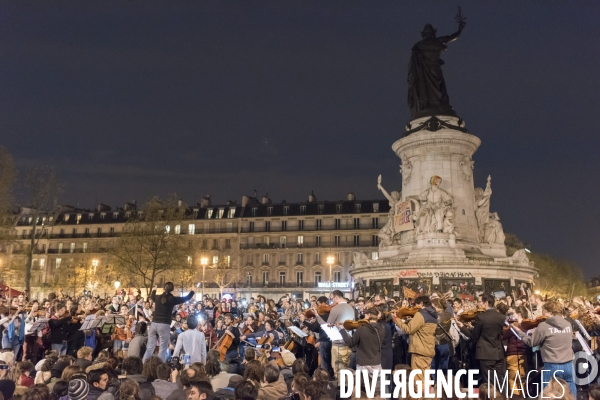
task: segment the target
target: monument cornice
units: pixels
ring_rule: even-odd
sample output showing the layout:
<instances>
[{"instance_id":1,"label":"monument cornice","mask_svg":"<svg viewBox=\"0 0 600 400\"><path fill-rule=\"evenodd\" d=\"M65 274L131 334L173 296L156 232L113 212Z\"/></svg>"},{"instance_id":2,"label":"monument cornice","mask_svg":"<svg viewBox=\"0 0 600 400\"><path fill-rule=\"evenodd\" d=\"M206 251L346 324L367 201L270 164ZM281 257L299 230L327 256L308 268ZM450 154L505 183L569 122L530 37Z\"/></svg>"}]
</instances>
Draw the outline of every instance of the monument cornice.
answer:
<instances>
[{"instance_id":1,"label":"monument cornice","mask_svg":"<svg viewBox=\"0 0 600 400\"><path fill-rule=\"evenodd\" d=\"M398 140L392 144L392 148L395 153L399 155L416 148L429 146L442 145L456 145L470 150L471 154L475 152L482 142L478 137L470 134L448 130L444 130L445 131L431 132L424 131L416 133Z\"/></svg>"}]
</instances>

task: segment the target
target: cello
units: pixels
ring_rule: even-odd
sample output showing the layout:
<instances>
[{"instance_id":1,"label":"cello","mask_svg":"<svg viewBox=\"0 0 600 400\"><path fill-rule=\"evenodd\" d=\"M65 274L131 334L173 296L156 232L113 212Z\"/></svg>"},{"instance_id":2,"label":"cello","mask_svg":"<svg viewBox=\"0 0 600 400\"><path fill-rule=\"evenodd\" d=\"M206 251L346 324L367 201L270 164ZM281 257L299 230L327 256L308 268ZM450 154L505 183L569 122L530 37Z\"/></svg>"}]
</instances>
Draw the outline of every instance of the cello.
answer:
<instances>
[{"instance_id":1,"label":"cello","mask_svg":"<svg viewBox=\"0 0 600 400\"><path fill-rule=\"evenodd\" d=\"M219 358L221 362L225 362L226 353L233 343L234 338L230 336L227 332L230 332L230 328L232 327L234 323L239 322L239 320L234 320L231 324L225 331L223 335L216 344L216 348L219 352Z\"/></svg>"}]
</instances>

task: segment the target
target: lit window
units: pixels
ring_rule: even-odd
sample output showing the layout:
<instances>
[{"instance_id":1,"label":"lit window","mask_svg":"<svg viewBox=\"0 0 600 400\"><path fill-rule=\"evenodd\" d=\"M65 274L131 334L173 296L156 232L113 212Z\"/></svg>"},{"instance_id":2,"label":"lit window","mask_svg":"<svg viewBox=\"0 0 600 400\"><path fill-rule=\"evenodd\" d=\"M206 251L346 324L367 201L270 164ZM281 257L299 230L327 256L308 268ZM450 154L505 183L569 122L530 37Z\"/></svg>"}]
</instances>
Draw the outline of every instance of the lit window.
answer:
<instances>
[{"instance_id":1,"label":"lit window","mask_svg":"<svg viewBox=\"0 0 600 400\"><path fill-rule=\"evenodd\" d=\"M181 230L181 228L179 224L178 224L176 225L175 225L174 229L174 233L176 234L180 234Z\"/></svg>"},{"instance_id":2,"label":"lit window","mask_svg":"<svg viewBox=\"0 0 600 400\"><path fill-rule=\"evenodd\" d=\"M304 236L301 235L297 237L297 240L298 246L303 246L304 240Z\"/></svg>"},{"instance_id":3,"label":"lit window","mask_svg":"<svg viewBox=\"0 0 600 400\"><path fill-rule=\"evenodd\" d=\"M231 258L228 254L226 257L225 255L227 266L229 267L231 263L230 260L231 262Z\"/></svg>"},{"instance_id":4,"label":"lit window","mask_svg":"<svg viewBox=\"0 0 600 400\"><path fill-rule=\"evenodd\" d=\"M218 264L219 260L219 256L213 256L213 264Z\"/></svg>"},{"instance_id":5,"label":"lit window","mask_svg":"<svg viewBox=\"0 0 600 400\"><path fill-rule=\"evenodd\" d=\"M372 252L371 254L372 260L378 260L379 255L378 252Z\"/></svg>"},{"instance_id":6,"label":"lit window","mask_svg":"<svg viewBox=\"0 0 600 400\"><path fill-rule=\"evenodd\" d=\"M58 252L59 254L62 253L63 247L63 243L59 243L58 246Z\"/></svg>"},{"instance_id":7,"label":"lit window","mask_svg":"<svg viewBox=\"0 0 600 400\"><path fill-rule=\"evenodd\" d=\"M85 242L83 244L83 252L85 253L87 250L88 244L89 243Z\"/></svg>"},{"instance_id":8,"label":"lit window","mask_svg":"<svg viewBox=\"0 0 600 400\"><path fill-rule=\"evenodd\" d=\"M171 229L170 225L166 225L165 227L165 231L168 235L169 234Z\"/></svg>"},{"instance_id":9,"label":"lit window","mask_svg":"<svg viewBox=\"0 0 600 400\"><path fill-rule=\"evenodd\" d=\"M283 236L281 237L280 238L280 244L281 248L285 248L286 247L287 237Z\"/></svg>"},{"instance_id":10,"label":"lit window","mask_svg":"<svg viewBox=\"0 0 600 400\"><path fill-rule=\"evenodd\" d=\"M69 216L70 215L66 214L64 216L64 221L67 222L68 222L69 218ZM32 218L30 216L29 221L30 224L32 219Z\"/></svg>"},{"instance_id":11,"label":"lit window","mask_svg":"<svg viewBox=\"0 0 600 400\"><path fill-rule=\"evenodd\" d=\"M263 238L263 244L264 244L268 246L270 245L270 237L266 236L264 237Z\"/></svg>"},{"instance_id":12,"label":"lit window","mask_svg":"<svg viewBox=\"0 0 600 400\"><path fill-rule=\"evenodd\" d=\"M207 212L207 217L208 219L212 218L213 212L214 210L213 209L209 209Z\"/></svg>"},{"instance_id":13,"label":"lit window","mask_svg":"<svg viewBox=\"0 0 600 400\"><path fill-rule=\"evenodd\" d=\"M61 258L57 258L55 263L55 267L56 269L60 269L62 261L62 259Z\"/></svg>"},{"instance_id":14,"label":"lit window","mask_svg":"<svg viewBox=\"0 0 600 400\"><path fill-rule=\"evenodd\" d=\"M234 218L235 212L235 208L230 208L228 212L228 218Z\"/></svg>"},{"instance_id":15,"label":"lit window","mask_svg":"<svg viewBox=\"0 0 600 400\"><path fill-rule=\"evenodd\" d=\"M75 243L71 242L73 243L70 243L70 253L74 253L75 249Z\"/></svg>"},{"instance_id":16,"label":"lit window","mask_svg":"<svg viewBox=\"0 0 600 400\"><path fill-rule=\"evenodd\" d=\"M39 263L40 268L44 268L45 266L45 259L41 259L40 258Z\"/></svg>"},{"instance_id":17,"label":"lit window","mask_svg":"<svg viewBox=\"0 0 600 400\"><path fill-rule=\"evenodd\" d=\"M218 210L217 218L223 218L224 211L225 210L221 208L219 209Z\"/></svg>"},{"instance_id":18,"label":"lit window","mask_svg":"<svg viewBox=\"0 0 600 400\"><path fill-rule=\"evenodd\" d=\"M82 216L81 214L77 214L76 221L77 224L79 224L82 217Z\"/></svg>"},{"instance_id":19,"label":"lit window","mask_svg":"<svg viewBox=\"0 0 600 400\"><path fill-rule=\"evenodd\" d=\"M193 235L195 234L195 224L189 224L188 227L188 234Z\"/></svg>"},{"instance_id":20,"label":"lit window","mask_svg":"<svg viewBox=\"0 0 600 400\"><path fill-rule=\"evenodd\" d=\"M377 213L378 211L379 213L379 203L373 203L373 212Z\"/></svg>"}]
</instances>

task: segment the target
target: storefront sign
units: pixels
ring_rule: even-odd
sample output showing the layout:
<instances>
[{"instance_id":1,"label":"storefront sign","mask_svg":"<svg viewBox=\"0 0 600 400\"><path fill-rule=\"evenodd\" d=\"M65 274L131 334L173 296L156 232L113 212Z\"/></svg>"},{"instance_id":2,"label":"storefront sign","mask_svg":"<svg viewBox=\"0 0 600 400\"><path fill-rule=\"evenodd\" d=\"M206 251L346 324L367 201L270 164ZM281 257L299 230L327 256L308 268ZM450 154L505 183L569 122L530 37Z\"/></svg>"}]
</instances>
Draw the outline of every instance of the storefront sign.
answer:
<instances>
[{"instance_id":1,"label":"storefront sign","mask_svg":"<svg viewBox=\"0 0 600 400\"><path fill-rule=\"evenodd\" d=\"M334 283L326 282L319 282L318 285L319 288L331 288L329 287L338 288L348 288L350 287L350 283L348 282L332 282Z\"/></svg>"}]
</instances>

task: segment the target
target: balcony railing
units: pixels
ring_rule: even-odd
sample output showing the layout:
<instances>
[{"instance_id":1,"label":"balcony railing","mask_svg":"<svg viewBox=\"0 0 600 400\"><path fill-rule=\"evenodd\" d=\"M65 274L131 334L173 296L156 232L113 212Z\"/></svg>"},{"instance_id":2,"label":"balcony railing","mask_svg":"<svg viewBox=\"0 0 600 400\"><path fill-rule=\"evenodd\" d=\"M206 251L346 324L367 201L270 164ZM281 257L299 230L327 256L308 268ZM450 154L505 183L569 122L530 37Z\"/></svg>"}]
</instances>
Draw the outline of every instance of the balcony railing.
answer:
<instances>
[{"instance_id":1,"label":"balcony railing","mask_svg":"<svg viewBox=\"0 0 600 400\"><path fill-rule=\"evenodd\" d=\"M286 229L281 229L281 226L276 226L272 225L268 230L265 226L252 228L248 227L241 227L241 233L269 232L309 232L332 231L337 231L360 230L379 230L380 228L365 224L361 226L357 227L353 226L349 226L336 228L333 226L327 226L319 228L315 227L299 229L299 227L286 227Z\"/></svg>"},{"instance_id":2,"label":"balcony railing","mask_svg":"<svg viewBox=\"0 0 600 400\"><path fill-rule=\"evenodd\" d=\"M305 243L301 245L293 245L287 244L283 246L276 244L269 244L257 243L253 244L241 243L240 245L240 249L244 250L261 249L265 250L276 249L292 249L315 248L345 248L362 247L360 248L369 247L378 247L371 244L366 243L366 240L365 243L356 244L353 242L344 242L339 244L324 242L326 243L321 242L320 244L312 243Z\"/></svg>"}]
</instances>

